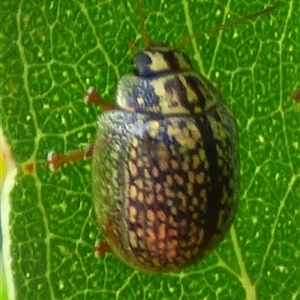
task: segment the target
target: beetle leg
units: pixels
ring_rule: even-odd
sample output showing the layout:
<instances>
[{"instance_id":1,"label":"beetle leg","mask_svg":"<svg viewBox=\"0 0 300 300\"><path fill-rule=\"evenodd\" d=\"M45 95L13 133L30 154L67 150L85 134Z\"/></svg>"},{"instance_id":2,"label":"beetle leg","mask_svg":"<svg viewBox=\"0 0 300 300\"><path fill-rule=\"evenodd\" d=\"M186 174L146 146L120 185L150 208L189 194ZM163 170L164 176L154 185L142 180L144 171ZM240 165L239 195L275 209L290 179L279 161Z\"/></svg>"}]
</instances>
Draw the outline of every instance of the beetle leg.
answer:
<instances>
[{"instance_id":1,"label":"beetle leg","mask_svg":"<svg viewBox=\"0 0 300 300\"><path fill-rule=\"evenodd\" d=\"M111 252L111 249L109 245L103 241L102 240L98 240L95 242L94 251L95 257L98 258L102 257L105 253L110 252Z\"/></svg>"},{"instance_id":2,"label":"beetle leg","mask_svg":"<svg viewBox=\"0 0 300 300\"><path fill-rule=\"evenodd\" d=\"M59 169L62 165L66 163L73 162L86 159L87 158L91 158L93 154L94 148L100 149L104 147L110 143L112 139L111 138L107 138L100 141L99 140L96 144L92 144L81 150L80 149L74 150L71 151L65 154L61 154L55 151L52 151L48 152L46 162L50 170L53 172Z\"/></svg>"},{"instance_id":3,"label":"beetle leg","mask_svg":"<svg viewBox=\"0 0 300 300\"><path fill-rule=\"evenodd\" d=\"M96 104L100 106L104 110L111 110L116 109L116 105L112 103L109 102L103 98L102 97L93 86L89 87L85 94L84 101L87 104Z\"/></svg>"},{"instance_id":4,"label":"beetle leg","mask_svg":"<svg viewBox=\"0 0 300 300\"><path fill-rule=\"evenodd\" d=\"M89 146L82 150L73 150L65 154L60 154L54 151L50 151L47 156L47 164L49 168L51 171L55 171L59 169L64 163L72 162L89 158L92 156L94 145L89 145Z\"/></svg>"}]
</instances>

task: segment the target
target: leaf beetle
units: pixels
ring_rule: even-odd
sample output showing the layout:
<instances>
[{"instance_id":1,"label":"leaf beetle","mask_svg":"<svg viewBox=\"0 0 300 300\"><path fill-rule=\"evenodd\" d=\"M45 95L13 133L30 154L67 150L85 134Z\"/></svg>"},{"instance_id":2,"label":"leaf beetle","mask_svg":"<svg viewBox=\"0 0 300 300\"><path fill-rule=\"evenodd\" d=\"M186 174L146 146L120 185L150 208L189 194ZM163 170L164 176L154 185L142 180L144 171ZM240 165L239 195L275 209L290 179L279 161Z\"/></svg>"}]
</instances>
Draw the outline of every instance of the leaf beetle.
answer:
<instances>
[{"instance_id":1,"label":"leaf beetle","mask_svg":"<svg viewBox=\"0 0 300 300\"><path fill-rule=\"evenodd\" d=\"M97 136L94 144L83 151L73 151L64 155L50 151L47 159L49 167L54 171L63 163L92 156L92 184L93 200L96 219L104 238L96 247L100 255L111 250L124 262L131 267L140 271L153 274L180 270L200 260L216 247L230 228L237 210L237 198L239 174L238 138L236 120L223 101L218 89L206 78L194 70L188 57L181 52L179 48L151 42L143 29L145 49L135 55L133 61L133 74L123 76L118 83L116 95L116 105L105 102L93 88L89 89L86 98L87 102L98 102L106 111L97 118ZM211 32L241 23L273 10L277 6L273 6L256 13L203 32ZM140 0L138 6L142 29L144 25ZM188 39L198 37L202 32Z\"/></svg>"}]
</instances>

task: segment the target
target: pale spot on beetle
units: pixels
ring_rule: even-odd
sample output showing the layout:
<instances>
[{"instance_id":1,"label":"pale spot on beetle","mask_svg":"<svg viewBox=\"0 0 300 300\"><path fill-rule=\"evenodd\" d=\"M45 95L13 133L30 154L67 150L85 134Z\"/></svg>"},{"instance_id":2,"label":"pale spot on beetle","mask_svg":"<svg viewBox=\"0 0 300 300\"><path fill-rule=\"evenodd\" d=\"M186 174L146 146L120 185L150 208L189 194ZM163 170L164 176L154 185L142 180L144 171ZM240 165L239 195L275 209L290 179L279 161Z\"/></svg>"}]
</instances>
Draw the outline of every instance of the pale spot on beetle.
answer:
<instances>
[{"instance_id":1,"label":"pale spot on beetle","mask_svg":"<svg viewBox=\"0 0 300 300\"><path fill-rule=\"evenodd\" d=\"M146 250L147 248L147 246L144 242L144 240L139 240L138 243L139 248L143 250ZM148 256L148 254L144 252L141 253L141 254L143 258L144 261Z\"/></svg>"},{"instance_id":2,"label":"pale spot on beetle","mask_svg":"<svg viewBox=\"0 0 300 300\"><path fill-rule=\"evenodd\" d=\"M168 224L172 227L176 228L177 226L177 224L174 219L173 215L168 215Z\"/></svg>"},{"instance_id":3,"label":"pale spot on beetle","mask_svg":"<svg viewBox=\"0 0 300 300\"><path fill-rule=\"evenodd\" d=\"M144 183L143 185L143 180L142 179L138 177L138 178L134 180L134 184L139 188L137 189L143 189Z\"/></svg>"},{"instance_id":4,"label":"pale spot on beetle","mask_svg":"<svg viewBox=\"0 0 300 300\"><path fill-rule=\"evenodd\" d=\"M138 106L142 108L145 107L145 102L144 98L140 97L137 97L136 99Z\"/></svg>"},{"instance_id":5,"label":"pale spot on beetle","mask_svg":"<svg viewBox=\"0 0 300 300\"><path fill-rule=\"evenodd\" d=\"M142 203L144 200L144 194L142 192L138 192L137 200Z\"/></svg>"},{"instance_id":6,"label":"pale spot on beetle","mask_svg":"<svg viewBox=\"0 0 300 300\"><path fill-rule=\"evenodd\" d=\"M146 196L145 200L148 205L150 205L154 203L155 199L155 198L154 194L150 194Z\"/></svg>"},{"instance_id":7,"label":"pale spot on beetle","mask_svg":"<svg viewBox=\"0 0 300 300\"><path fill-rule=\"evenodd\" d=\"M174 178L177 184L181 186L184 185L185 181L184 180L180 175L176 174L174 174Z\"/></svg>"},{"instance_id":8,"label":"pale spot on beetle","mask_svg":"<svg viewBox=\"0 0 300 300\"><path fill-rule=\"evenodd\" d=\"M159 135L160 129L160 123L157 121L151 121L147 123L147 131L149 135L153 138L157 137Z\"/></svg>"},{"instance_id":9,"label":"pale spot on beetle","mask_svg":"<svg viewBox=\"0 0 300 300\"><path fill-rule=\"evenodd\" d=\"M159 109L161 113L166 114L173 114L188 113L188 110L181 105L179 99L178 94L177 92L173 90L168 90L167 92L165 86L168 81L168 77L162 78L161 76L160 80L156 80L152 81L152 87L154 88L154 92L159 99Z\"/></svg>"},{"instance_id":10,"label":"pale spot on beetle","mask_svg":"<svg viewBox=\"0 0 300 300\"><path fill-rule=\"evenodd\" d=\"M129 151L129 155L130 159L135 160L137 157L137 153L135 149L133 148L132 147Z\"/></svg>"},{"instance_id":11,"label":"pale spot on beetle","mask_svg":"<svg viewBox=\"0 0 300 300\"><path fill-rule=\"evenodd\" d=\"M198 198L194 197L192 197L192 202L191 200L192 206L193 204L196 208L197 207L199 202Z\"/></svg>"},{"instance_id":12,"label":"pale spot on beetle","mask_svg":"<svg viewBox=\"0 0 300 300\"><path fill-rule=\"evenodd\" d=\"M173 185L173 179L171 175L167 175L166 177L166 181L169 185Z\"/></svg>"},{"instance_id":13,"label":"pale spot on beetle","mask_svg":"<svg viewBox=\"0 0 300 300\"><path fill-rule=\"evenodd\" d=\"M193 156L192 154L192 163L194 168L199 168L200 164L200 160L199 156L194 154Z\"/></svg>"},{"instance_id":14,"label":"pale spot on beetle","mask_svg":"<svg viewBox=\"0 0 300 300\"><path fill-rule=\"evenodd\" d=\"M137 138L133 137L131 140L131 145L135 148L137 148L139 145L139 140Z\"/></svg>"},{"instance_id":15,"label":"pale spot on beetle","mask_svg":"<svg viewBox=\"0 0 300 300\"><path fill-rule=\"evenodd\" d=\"M144 163L142 159L137 159L136 162L136 166L140 169L144 168L144 166L145 168Z\"/></svg>"},{"instance_id":16,"label":"pale spot on beetle","mask_svg":"<svg viewBox=\"0 0 300 300\"><path fill-rule=\"evenodd\" d=\"M204 149L200 149L199 152L200 161L207 161L206 153L205 153Z\"/></svg>"},{"instance_id":17,"label":"pale spot on beetle","mask_svg":"<svg viewBox=\"0 0 300 300\"><path fill-rule=\"evenodd\" d=\"M178 240L174 240L176 239L172 240L172 241L168 243L167 247L168 251L167 251L166 255L168 258L172 258L177 257Z\"/></svg>"},{"instance_id":18,"label":"pale spot on beetle","mask_svg":"<svg viewBox=\"0 0 300 300\"><path fill-rule=\"evenodd\" d=\"M188 149L194 149L197 143L197 139L196 141L193 137L189 136L190 131L188 129L184 130L186 131L186 133L185 135L183 131L182 133L182 129L174 126L173 125L169 125L167 128L167 130L168 134L172 137L182 146L183 146Z\"/></svg>"},{"instance_id":19,"label":"pale spot on beetle","mask_svg":"<svg viewBox=\"0 0 300 300\"><path fill-rule=\"evenodd\" d=\"M175 191L172 190L171 191L168 187L165 191L166 196L170 198L175 198L176 194ZM173 201L172 202L173 204Z\"/></svg>"},{"instance_id":20,"label":"pale spot on beetle","mask_svg":"<svg viewBox=\"0 0 300 300\"><path fill-rule=\"evenodd\" d=\"M178 237L178 231L176 229L170 228L168 230L168 237ZM177 247L178 243L178 240L176 239L171 239L173 240L169 243L174 246L175 244Z\"/></svg>"},{"instance_id":21,"label":"pale spot on beetle","mask_svg":"<svg viewBox=\"0 0 300 300\"><path fill-rule=\"evenodd\" d=\"M154 266L159 267L161 266L161 264L158 258L154 257L153 256L152 261Z\"/></svg>"},{"instance_id":22,"label":"pale spot on beetle","mask_svg":"<svg viewBox=\"0 0 300 300\"><path fill-rule=\"evenodd\" d=\"M135 199L137 196L137 190L135 186L133 185L131 185L130 188L129 194L131 198L131 199Z\"/></svg>"},{"instance_id":23,"label":"pale spot on beetle","mask_svg":"<svg viewBox=\"0 0 300 300\"><path fill-rule=\"evenodd\" d=\"M147 249L150 251L155 251L156 249L156 236L154 230L149 228L146 228L146 236L147 234L146 239Z\"/></svg>"},{"instance_id":24,"label":"pale spot on beetle","mask_svg":"<svg viewBox=\"0 0 300 300\"><path fill-rule=\"evenodd\" d=\"M187 196L181 191L177 193L177 194L178 199L182 200L180 202L180 207L184 212L187 206Z\"/></svg>"},{"instance_id":25,"label":"pale spot on beetle","mask_svg":"<svg viewBox=\"0 0 300 300\"><path fill-rule=\"evenodd\" d=\"M146 215L148 220L152 222L153 224L155 220L155 214L153 210L152 209L148 209Z\"/></svg>"},{"instance_id":26,"label":"pale spot on beetle","mask_svg":"<svg viewBox=\"0 0 300 300\"><path fill-rule=\"evenodd\" d=\"M161 222L165 222L167 219L166 215L163 210L158 210L157 213L157 217Z\"/></svg>"},{"instance_id":27,"label":"pale spot on beetle","mask_svg":"<svg viewBox=\"0 0 300 300\"><path fill-rule=\"evenodd\" d=\"M137 241L137 237L135 232L131 231L129 231L129 242L132 248L137 248L138 246Z\"/></svg>"},{"instance_id":28,"label":"pale spot on beetle","mask_svg":"<svg viewBox=\"0 0 300 300\"><path fill-rule=\"evenodd\" d=\"M169 168L168 162L166 161L160 160L159 163L159 167L161 171L167 171Z\"/></svg>"},{"instance_id":29,"label":"pale spot on beetle","mask_svg":"<svg viewBox=\"0 0 300 300\"><path fill-rule=\"evenodd\" d=\"M188 182L186 186L187 188L187 194L191 196L195 195L194 194L194 185L190 182Z\"/></svg>"},{"instance_id":30,"label":"pale spot on beetle","mask_svg":"<svg viewBox=\"0 0 300 300\"><path fill-rule=\"evenodd\" d=\"M165 203L165 199L163 195L159 194L160 195L157 195L156 199L158 203Z\"/></svg>"},{"instance_id":31,"label":"pale spot on beetle","mask_svg":"<svg viewBox=\"0 0 300 300\"><path fill-rule=\"evenodd\" d=\"M130 205L129 208L129 212L128 212L129 214L128 219L129 217L129 222L134 223L136 223L137 210L136 209L133 205Z\"/></svg>"},{"instance_id":32,"label":"pale spot on beetle","mask_svg":"<svg viewBox=\"0 0 300 300\"><path fill-rule=\"evenodd\" d=\"M136 233L139 238L142 238L144 235L144 230L141 228L137 228Z\"/></svg>"},{"instance_id":33,"label":"pale spot on beetle","mask_svg":"<svg viewBox=\"0 0 300 300\"><path fill-rule=\"evenodd\" d=\"M192 183L196 182L195 181L195 173L190 171L190 172L187 173L188 177L188 181Z\"/></svg>"},{"instance_id":34,"label":"pale spot on beetle","mask_svg":"<svg viewBox=\"0 0 300 300\"><path fill-rule=\"evenodd\" d=\"M175 248L168 249L168 252L166 254L167 258L172 261L173 258L177 256L177 252Z\"/></svg>"},{"instance_id":35,"label":"pale spot on beetle","mask_svg":"<svg viewBox=\"0 0 300 300\"><path fill-rule=\"evenodd\" d=\"M204 172L200 172L199 174L196 174L196 182L199 184L204 184L205 182L206 176Z\"/></svg>"},{"instance_id":36,"label":"pale spot on beetle","mask_svg":"<svg viewBox=\"0 0 300 300\"><path fill-rule=\"evenodd\" d=\"M167 70L169 69L168 62L165 58L166 57L159 52L157 52L143 51L150 57L151 61L151 70L154 72L158 72L162 70ZM157 82L161 84L161 80ZM160 88L162 89L163 92L164 90L164 88Z\"/></svg>"},{"instance_id":37,"label":"pale spot on beetle","mask_svg":"<svg viewBox=\"0 0 300 300\"><path fill-rule=\"evenodd\" d=\"M130 160L129 159L128 165L130 173L132 177L137 177L138 175L138 173L136 165Z\"/></svg>"},{"instance_id":38,"label":"pale spot on beetle","mask_svg":"<svg viewBox=\"0 0 300 300\"><path fill-rule=\"evenodd\" d=\"M151 176L149 171L148 169L144 169L143 176L144 179L145 177L145 185L151 186L152 184ZM148 185L147 183L148 181Z\"/></svg>"},{"instance_id":39,"label":"pale spot on beetle","mask_svg":"<svg viewBox=\"0 0 300 300\"><path fill-rule=\"evenodd\" d=\"M226 137L226 131L224 129L224 125L222 123L214 121L216 120L214 118L212 122L211 120L211 127L214 134L215 139L220 141L225 139Z\"/></svg>"},{"instance_id":40,"label":"pale spot on beetle","mask_svg":"<svg viewBox=\"0 0 300 300\"><path fill-rule=\"evenodd\" d=\"M197 127L196 127L193 123L191 128L190 126L190 132L192 139L196 140L194 141L199 141L202 137L201 133Z\"/></svg>"},{"instance_id":41,"label":"pale spot on beetle","mask_svg":"<svg viewBox=\"0 0 300 300\"><path fill-rule=\"evenodd\" d=\"M174 122L176 124L169 124L166 129L167 132L170 137L174 137L177 141L182 139L183 137L182 130L177 126L179 125Z\"/></svg>"},{"instance_id":42,"label":"pale spot on beetle","mask_svg":"<svg viewBox=\"0 0 300 300\"><path fill-rule=\"evenodd\" d=\"M137 223L140 224L144 224L146 219L145 212L146 211L140 210L142 211L138 211L137 219Z\"/></svg>"},{"instance_id":43,"label":"pale spot on beetle","mask_svg":"<svg viewBox=\"0 0 300 300\"><path fill-rule=\"evenodd\" d=\"M159 239L166 239L166 224L163 223L159 225L158 231L158 235Z\"/></svg>"},{"instance_id":44,"label":"pale spot on beetle","mask_svg":"<svg viewBox=\"0 0 300 300\"><path fill-rule=\"evenodd\" d=\"M186 157L182 163L182 170L186 172L188 172L190 170L189 161L188 160L190 159L187 158Z\"/></svg>"},{"instance_id":45,"label":"pale spot on beetle","mask_svg":"<svg viewBox=\"0 0 300 300\"><path fill-rule=\"evenodd\" d=\"M164 145L160 143L153 151L153 156L158 164L160 171L164 171L168 170L169 166L168 162L170 159L170 154L168 148Z\"/></svg>"},{"instance_id":46,"label":"pale spot on beetle","mask_svg":"<svg viewBox=\"0 0 300 300\"><path fill-rule=\"evenodd\" d=\"M158 178L160 174L160 172L158 168L157 167L153 167L152 170L152 174L154 178Z\"/></svg>"},{"instance_id":47,"label":"pale spot on beetle","mask_svg":"<svg viewBox=\"0 0 300 300\"><path fill-rule=\"evenodd\" d=\"M170 161L170 165L172 169L176 170L179 169L180 165L178 161L174 159L171 159Z\"/></svg>"},{"instance_id":48,"label":"pale spot on beetle","mask_svg":"<svg viewBox=\"0 0 300 300\"><path fill-rule=\"evenodd\" d=\"M175 216L179 213L178 212L177 208L173 205L170 209L170 213Z\"/></svg>"},{"instance_id":49,"label":"pale spot on beetle","mask_svg":"<svg viewBox=\"0 0 300 300\"><path fill-rule=\"evenodd\" d=\"M158 244L158 248L159 250L163 250L163 252L166 248L166 243L162 241L161 240Z\"/></svg>"},{"instance_id":50,"label":"pale spot on beetle","mask_svg":"<svg viewBox=\"0 0 300 300\"><path fill-rule=\"evenodd\" d=\"M205 170L208 170L210 165L209 164L208 160L207 160L203 162L203 166Z\"/></svg>"},{"instance_id":51,"label":"pale spot on beetle","mask_svg":"<svg viewBox=\"0 0 300 300\"><path fill-rule=\"evenodd\" d=\"M158 183L156 183L154 187L155 192L159 194L160 193L161 193L163 189L162 184Z\"/></svg>"}]
</instances>

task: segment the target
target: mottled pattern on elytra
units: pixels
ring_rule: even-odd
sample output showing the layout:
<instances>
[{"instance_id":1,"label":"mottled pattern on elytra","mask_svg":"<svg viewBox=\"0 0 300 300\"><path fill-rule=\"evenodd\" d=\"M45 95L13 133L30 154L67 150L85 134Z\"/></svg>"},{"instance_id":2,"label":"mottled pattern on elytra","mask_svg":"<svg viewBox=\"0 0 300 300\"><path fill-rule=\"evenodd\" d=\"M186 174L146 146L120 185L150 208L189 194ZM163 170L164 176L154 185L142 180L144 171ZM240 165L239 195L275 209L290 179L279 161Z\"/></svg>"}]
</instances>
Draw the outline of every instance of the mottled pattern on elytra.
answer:
<instances>
[{"instance_id":1,"label":"mottled pattern on elytra","mask_svg":"<svg viewBox=\"0 0 300 300\"><path fill-rule=\"evenodd\" d=\"M100 116L98 123L98 142L102 143L105 137L111 139L104 148L95 149L93 167L94 177L93 187L95 198L95 208L99 223L103 229L106 240L116 254L130 266L149 272L157 272L180 269L207 254L222 237L229 227L235 212L236 164L237 159L235 149L230 146L236 138L233 119L225 107L219 105L219 114L214 110L208 114L196 117L182 116L165 117L117 111ZM221 114L225 120L220 119Z\"/></svg>"}]
</instances>

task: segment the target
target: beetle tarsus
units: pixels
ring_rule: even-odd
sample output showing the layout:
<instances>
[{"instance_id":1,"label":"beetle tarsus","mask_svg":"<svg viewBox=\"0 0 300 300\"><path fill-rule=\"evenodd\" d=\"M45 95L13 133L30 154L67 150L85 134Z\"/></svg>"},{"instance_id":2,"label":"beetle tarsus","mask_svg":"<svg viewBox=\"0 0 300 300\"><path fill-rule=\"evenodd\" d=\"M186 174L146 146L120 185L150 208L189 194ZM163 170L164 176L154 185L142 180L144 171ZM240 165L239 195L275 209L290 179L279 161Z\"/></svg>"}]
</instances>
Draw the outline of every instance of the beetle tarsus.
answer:
<instances>
[{"instance_id":1,"label":"beetle tarsus","mask_svg":"<svg viewBox=\"0 0 300 300\"><path fill-rule=\"evenodd\" d=\"M50 170L53 172L59 169L63 164L80 160L91 157L93 153L94 145L89 145L89 146L82 150L73 150L68 153L64 154L60 154L54 151L50 151L47 156L47 164Z\"/></svg>"},{"instance_id":2,"label":"beetle tarsus","mask_svg":"<svg viewBox=\"0 0 300 300\"><path fill-rule=\"evenodd\" d=\"M98 258L99 258L106 254L104 253L111 252L111 250L110 246L106 243L99 239L95 242L94 251L95 257Z\"/></svg>"},{"instance_id":3,"label":"beetle tarsus","mask_svg":"<svg viewBox=\"0 0 300 300\"><path fill-rule=\"evenodd\" d=\"M108 110L112 110L116 108L116 105L107 101L99 94L95 88L95 87L92 86L87 89L87 90L84 97L84 102L87 104L94 104L99 105L102 109L106 111Z\"/></svg>"}]
</instances>

